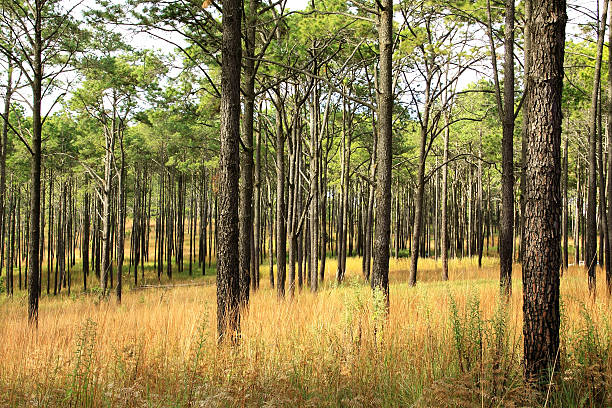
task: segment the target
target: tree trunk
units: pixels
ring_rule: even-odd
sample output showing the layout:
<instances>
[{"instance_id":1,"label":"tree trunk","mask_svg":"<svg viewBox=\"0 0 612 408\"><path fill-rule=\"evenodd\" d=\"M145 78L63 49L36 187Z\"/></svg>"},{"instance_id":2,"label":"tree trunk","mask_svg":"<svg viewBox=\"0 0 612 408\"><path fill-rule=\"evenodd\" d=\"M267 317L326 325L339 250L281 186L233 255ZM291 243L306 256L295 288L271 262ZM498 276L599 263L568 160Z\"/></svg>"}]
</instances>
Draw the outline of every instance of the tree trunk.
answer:
<instances>
[{"instance_id":1,"label":"tree trunk","mask_svg":"<svg viewBox=\"0 0 612 408\"><path fill-rule=\"evenodd\" d=\"M109 274L111 267L110 247L111 233L111 202L113 153L115 144L115 137L114 130L106 130L106 150L104 162L104 182L102 188L102 261L101 277L100 282L101 286L102 296L106 296L108 279Z\"/></svg>"},{"instance_id":2,"label":"tree trunk","mask_svg":"<svg viewBox=\"0 0 612 408\"><path fill-rule=\"evenodd\" d=\"M3 253L4 245L5 217L6 184L6 161L8 146L8 137L10 108L13 89L12 88L12 76L13 72L12 61L9 57L7 64L7 82L4 107L4 118L2 130L2 135L0 141L0 242L0 253ZM2 276L2 269L3 263L0 259L0 276Z\"/></svg>"},{"instance_id":3,"label":"tree trunk","mask_svg":"<svg viewBox=\"0 0 612 408\"><path fill-rule=\"evenodd\" d=\"M368 199L367 203L364 251L363 262L363 270L366 281L370 281L370 274L372 251L372 234L374 227L374 211L375 189L374 180L376 176L377 150L378 132L376 128L376 122L372 113L373 140L372 151L370 163L370 183L368 183Z\"/></svg>"},{"instance_id":4,"label":"tree trunk","mask_svg":"<svg viewBox=\"0 0 612 408\"><path fill-rule=\"evenodd\" d=\"M319 154L320 150L316 110L318 109L318 93L315 85L311 107L310 118L311 153L310 170L310 193L312 197L310 204L310 223L309 227L310 235L309 253L310 259L310 265L309 269L310 275L310 290L315 293L318 289L318 249L319 215L319 179L318 170Z\"/></svg>"},{"instance_id":5,"label":"tree trunk","mask_svg":"<svg viewBox=\"0 0 612 408\"><path fill-rule=\"evenodd\" d=\"M257 12L258 0L250 0L248 4L248 10L246 14L245 34L245 43L244 76L245 82L244 87L245 99L242 123L243 127L242 144L240 151L240 196L239 219L240 230L239 239L240 287L240 300L242 305L248 304L251 283L252 267L251 259L254 236L252 213L253 201L253 134L255 91L255 49Z\"/></svg>"},{"instance_id":6,"label":"tree trunk","mask_svg":"<svg viewBox=\"0 0 612 408\"><path fill-rule=\"evenodd\" d=\"M89 274L89 252L90 230L90 196L87 190L84 195L83 212L83 226L82 245L82 258L83 280L83 291L86 292L87 290L87 278ZM90 187L86 181L86 188Z\"/></svg>"},{"instance_id":7,"label":"tree trunk","mask_svg":"<svg viewBox=\"0 0 612 408\"><path fill-rule=\"evenodd\" d=\"M241 46L241 28L242 2L238 0L222 0L223 15L222 19L223 37L222 41L221 98L221 118L219 180L217 235L217 317L218 341L223 342L228 334L233 341L240 327L239 300L239 219L238 215L239 183L240 106Z\"/></svg>"},{"instance_id":8,"label":"tree trunk","mask_svg":"<svg viewBox=\"0 0 612 408\"><path fill-rule=\"evenodd\" d=\"M122 289L122 278L123 272L124 252L125 230L125 184L126 180L125 161L125 156L123 140L123 136L122 133L119 137L121 154L120 159L120 163L118 183L118 204L117 208L118 214L118 234L116 242L117 250L117 285L116 290L117 302L121 305Z\"/></svg>"},{"instance_id":9,"label":"tree trunk","mask_svg":"<svg viewBox=\"0 0 612 408\"><path fill-rule=\"evenodd\" d=\"M612 103L608 103L607 109L608 145L608 160L607 164L608 168L607 191L608 195L607 212L609 217L612 217ZM612 296L612 263L609 257L606 263L606 276L607 292L608 296ZM612 63L608 63L608 100L612 102ZM608 253L612 252L610 245L612 242L612 219L608 218ZM610 25L608 35L608 40L609 44L612 44L612 13L610 13ZM608 61L612 61L612 46L608 46Z\"/></svg>"},{"instance_id":10,"label":"tree trunk","mask_svg":"<svg viewBox=\"0 0 612 408\"><path fill-rule=\"evenodd\" d=\"M417 173L417 189L414 202L413 240L414 244L411 256L411 266L409 280L409 286L415 286L417 281L417 276L418 260L420 253L423 218L424 193L425 185L425 169L426 151L427 131L428 115L429 109L428 105L429 95L428 91L429 87L427 83L426 88L426 100L425 113L420 132L419 166Z\"/></svg>"},{"instance_id":11,"label":"tree trunk","mask_svg":"<svg viewBox=\"0 0 612 408\"><path fill-rule=\"evenodd\" d=\"M253 202L254 206L253 211L254 211L253 218L254 242L253 246L254 248L253 261L254 265L251 269L251 289L256 291L259 287L259 267L261 263L261 229L262 231L261 222L261 199L261 185L261 129L258 129L256 140L255 160L254 183L254 197Z\"/></svg>"},{"instance_id":12,"label":"tree trunk","mask_svg":"<svg viewBox=\"0 0 612 408\"><path fill-rule=\"evenodd\" d=\"M504 99L501 111L503 115L502 154L502 204L499 239L500 269L500 285L502 293L508 296L512 290L512 281L514 218L514 167L513 156L514 118L514 24L515 4L514 0L506 0L505 40L504 45L505 50L504 65Z\"/></svg>"},{"instance_id":13,"label":"tree trunk","mask_svg":"<svg viewBox=\"0 0 612 408\"><path fill-rule=\"evenodd\" d=\"M523 268L524 358L524 372L527 379L548 380L549 369L554 369L558 358L560 317L559 304L560 234L560 219L562 206L560 189L561 163L560 153L562 116L561 103L562 92L566 13L565 0L544 0L532 3L532 17L529 21L532 57L528 78L529 109L529 131L526 160L525 253Z\"/></svg>"},{"instance_id":14,"label":"tree trunk","mask_svg":"<svg viewBox=\"0 0 612 408\"><path fill-rule=\"evenodd\" d=\"M389 254L391 202L391 177L393 129L392 124L393 102L392 75L393 40L393 0L383 0L379 5L379 36L380 58L379 62L380 70L379 76L378 111L379 138L378 143L376 182L376 214L375 237L373 251L372 285L373 289L382 291L388 309L389 303Z\"/></svg>"},{"instance_id":15,"label":"tree trunk","mask_svg":"<svg viewBox=\"0 0 612 408\"><path fill-rule=\"evenodd\" d=\"M566 135L565 139L562 168L562 191L563 197L562 220L563 257L562 262L562 274L568 267L568 258L569 260L568 251L568 139Z\"/></svg>"},{"instance_id":16,"label":"tree trunk","mask_svg":"<svg viewBox=\"0 0 612 408\"><path fill-rule=\"evenodd\" d=\"M587 224L587 237L585 266L588 272L588 285L591 296L595 296L596 284L597 252L597 200L597 124L598 100L600 84L604 39L606 26L608 6L608 2L604 1L601 20L598 26L597 51L593 81L593 86L589 127L588 172Z\"/></svg>"},{"instance_id":17,"label":"tree trunk","mask_svg":"<svg viewBox=\"0 0 612 408\"><path fill-rule=\"evenodd\" d=\"M282 107L282 102L279 97L276 106L276 169L277 173L276 186L276 236L277 280L276 285L278 297L283 298L285 295L286 263L286 234L285 191L285 177L284 148L285 138L283 132L282 118L280 110Z\"/></svg>"},{"instance_id":18,"label":"tree trunk","mask_svg":"<svg viewBox=\"0 0 612 408\"><path fill-rule=\"evenodd\" d=\"M444 147L443 158L444 164L443 169L442 192L442 214L441 237L442 249L441 247L442 257L442 280L447 281L449 277L448 272L448 192L448 161L449 139L450 134L449 123L449 118L448 114L445 114L445 123L446 129L444 135Z\"/></svg>"},{"instance_id":19,"label":"tree trunk","mask_svg":"<svg viewBox=\"0 0 612 408\"><path fill-rule=\"evenodd\" d=\"M42 117L41 113L43 72L42 53L42 17L43 5L41 0L36 0L35 5L34 50L34 76L32 86L33 101L32 108L32 140L31 147L32 151L31 170L30 231L29 264L30 272L28 286L28 314L29 322L37 327L38 321L38 305L39 279L40 213L41 164L42 154Z\"/></svg>"}]
</instances>

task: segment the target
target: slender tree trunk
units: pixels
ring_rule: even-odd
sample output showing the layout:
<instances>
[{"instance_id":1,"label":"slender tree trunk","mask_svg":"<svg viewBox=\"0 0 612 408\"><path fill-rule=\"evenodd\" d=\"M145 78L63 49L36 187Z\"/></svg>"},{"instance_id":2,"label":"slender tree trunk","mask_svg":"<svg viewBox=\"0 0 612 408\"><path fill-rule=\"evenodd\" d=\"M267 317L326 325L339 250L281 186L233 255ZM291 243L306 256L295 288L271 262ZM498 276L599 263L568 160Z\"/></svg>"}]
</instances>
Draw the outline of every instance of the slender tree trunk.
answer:
<instances>
[{"instance_id":1,"label":"slender tree trunk","mask_svg":"<svg viewBox=\"0 0 612 408\"><path fill-rule=\"evenodd\" d=\"M597 141L598 151L598 157L597 164L599 177L598 177L600 196L598 204L599 220L600 220L599 229L599 259L600 259L599 263L602 269L609 258L608 254L609 252L608 238L606 204L606 189L605 185L606 179L606 174L604 170L603 132L602 115L601 87L600 86L598 109ZM607 24L605 21L601 24Z\"/></svg>"},{"instance_id":2,"label":"slender tree trunk","mask_svg":"<svg viewBox=\"0 0 612 408\"><path fill-rule=\"evenodd\" d=\"M115 143L114 125L112 130L106 130L106 152L104 164L104 181L102 195L102 266L100 283L101 285L102 296L106 296L108 279L111 268L110 244L111 236L111 208L112 172L113 154Z\"/></svg>"},{"instance_id":3,"label":"slender tree trunk","mask_svg":"<svg viewBox=\"0 0 612 408\"><path fill-rule=\"evenodd\" d=\"M255 161L254 184L254 197L253 201L254 205L254 218L253 222L254 238L254 260L254 265L251 270L251 289L256 291L259 287L259 267L261 263L261 248L262 244L261 233L262 226L261 225L261 185L261 129L258 129L256 140Z\"/></svg>"},{"instance_id":4,"label":"slender tree trunk","mask_svg":"<svg viewBox=\"0 0 612 408\"><path fill-rule=\"evenodd\" d=\"M562 191L563 197L562 220L562 229L563 249L562 272L568 269L568 258L569 260L568 251L568 141L567 136L565 136L562 169Z\"/></svg>"},{"instance_id":5,"label":"slender tree trunk","mask_svg":"<svg viewBox=\"0 0 612 408\"><path fill-rule=\"evenodd\" d=\"M428 104L429 98L429 83L426 86L426 100L425 113L420 132L419 166L417 173L417 189L414 202L415 210L414 210L413 233L413 240L414 244L411 256L411 266L409 280L409 286L415 286L417 281L417 276L418 260L420 253L423 218L424 195L425 183L425 166L426 154L427 128L429 108Z\"/></svg>"},{"instance_id":6,"label":"slender tree trunk","mask_svg":"<svg viewBox=\"0 0 612 408\"><path fill-rule=\"evenodd\" d=\"M612 103L608 102L608 108L607 112L608 120L608 182L607 186L608 190L608 244L608 256L612 251L611 245L612 243ZM612 296L612 263L609 256L606 261L606 283L608 296ZM608 101L612 101L612 63L608 62ZM612 13L610 13L610 26L608 32L608 44L612 44ZM612 61L612 46L608 45L608 61Z\"/></svg>"},{"instance_id":7,"label":"slender tree trunk","mask_svg":"<svg viewBox=\"0 0 612 408\"><path fill-rule=\"evenodd\" d=\"M482 174L482 160L478 160L478 164L477 187L477 204L476 210L477 214L476 227L477 228L476 235L476 239L478 258L478 267L482 268L483 246L483 197ZM482 129L480 130L479 153L480 157L483 158L482 143Z\"/></svg>"},{"instance_id":8,"label":"slender tree trunk","mask_svg":"<svg viewBox=\"0 0 612 408\"><path fill-rule=\"evenodd\" d=\"M42 117L41 113L43 72L42 53L42 21L43 1L35 0L34 54L34 74L32 86L33 101L32 110L32 141L31 146L32 152L31 169L30 232L29 265L30 272L28 286L28 312L29 322L37 327L38 321L38 305L39 279L40 215L41 162L42 156Z\"/></svg>"},{"instance_id":9,"label":"slender tree trunk","mask_svg":"<svg viewBox=\"0 0 612 408\"><path fill-rule=\"evenodd\" d=\"M310 242L309 247L310 265L309 269L310 275L310 290L315 293L318 289L318 245L319 217L319 182L318 167L320 149L316 111L318 108L318 93L315 85L311 107L310 118L311 153L310 172L310 193L313 197L310 203L310 223L309 227L310 233Z\"/></svg>"},{"instance_id":10,"label":"slender tree trunk","mask_svg":"<svg viewBox=\"0 0 612 408\"><path fill-rule=\"evenodd\" d=\"M117 250L117 284L116 291L117 301L120 305L122 294L122 280L124 256L125 228L125 184L126 180L125 161L125 156L123 140L123 135L120 135L120 148L121 152L118 185L118 217L118 236L116 240Z\"/></svg>"},{"instance_id":11,"label":"slender tree trunk","mask_svg":"<svg viewBox=\"0 0 612 408\"><path fill-rule=\"evenodd\" d=\"M282 107L282 102L279 97L276 106L276 168L277 172L276 187L276 240L277 276L276 287L278 296L282 299L285 295L286 263L286 233L285 190L285 176L284 147L285 137L283 131L282 118L280 110Z\"/></svg>"},{"instance_id":12,"label":"slender tree trunk","mask_svg":"<svg viewBox=\"0 0 612 408\"><path fill-rule=\"evenodd\" d=\"M0 141L0 242L0 253L3 253L4 245L5 218L6 172L6 161L8 145L9 116L10 114L11 101L13 89L12 88L12 79L13 71L12 60L8 58L7 67L7 81L4 105L4 118L2 130L2 135ZM2 267L3 263L0 259L0 276L2 276Z\"/></svg>"},{"instance_id":13,"label":"slender tree trunk","mask_svg":"<svg viewBox=\"0 0 612 408\"><path fill-rule=\"evenodd\" d=\"M591 296L595 296L596 284L597 250L597 200L597 124L598 100L600 84L604 39L606 26L608 6L608 2L604 0L602 15L598 27L597 50L593 83L589 129L588 170L587 225L587 240L585 266L588 272L588 285Z\"/></svg>"},{"instance_id":14,"label":"slender tree trunk","mask_svg":"<svg viewBox=\"0 0 612 408\"><path fill-rule=\"evenodd\" d=\"M372 253L372 234L374 227L374 212L375 186L374 182L376 175L377 152L378 134L375 118L372 113L373 137L373 141L371 158L370 163L370 182L368 186L368 195L366 220L365 237L365 244L363 260L363 267L365 280L370 282L370 273Z\"/></svg>"},{"instance_id":15,"label":"slender tree trunk","mask_svg":"<svg viewBox=\"0 0 612 408\"><path fill-rule=\"evenodd\" d=\"M343 101L343 122L342 141L341 186L341 204L339 212L338 229L339 229L338 240L338 258L337 281L339 283L343 282L346 269L347 245L347 230L349 226L348 218L349 192L349 185L351 137L350 129L351 121L347 119L346 105L346 100Z\"/></svg>"},{"instance_id":16,"label":"slender tree trunk","mask_svg":"<svg viewBox=\"0 0 612 408\"><path fill-rule=\"evenodd\" d=\"M246 14L245 34L245 43L244 76L245 82L244 86L245 96L243 122L242 148L240 152L240 197L239 220L240 225L239 246L240 278L240 300L243 305L248 305L251 275L253 274L251 258L254 238L253 221L252 217L253 199L253 148L255 88L255 44L258 0L250 0L248 4L248 10Z\"/></svg>"},{"instance_id":17,"label":"slender tree trunk","mask_svg":"<svg viewBox=\"0 0 612 408\"><path fill-rule=\"evenodd\" d=\"M83 225L82 248L82 258L83 280L83 291L86 292L87 290L87 279L89 272L89 252L90 230L90 196L87 190L84 195L83 212ZM88 184L86 181L86 188L88 188Z\"/></svg>"},{"instance_id":18,"label":"slender tree trunk","mask_svg":"<svg viewBox=\"0 0 612 408\"><path fill-rule=\"evenodd\" d=\"M514 127L515 123L514 118L514 38L515 4L514 0L506 0L505 40L504 45L505 50L504 71L504 99L501 111L503 115L502 154L502 207L500 225L499 242L500 264L500 284L502 293L509 296L512 290L512 280L514 220L514 174L513 149Z\"/></svg>"}]
</instances>

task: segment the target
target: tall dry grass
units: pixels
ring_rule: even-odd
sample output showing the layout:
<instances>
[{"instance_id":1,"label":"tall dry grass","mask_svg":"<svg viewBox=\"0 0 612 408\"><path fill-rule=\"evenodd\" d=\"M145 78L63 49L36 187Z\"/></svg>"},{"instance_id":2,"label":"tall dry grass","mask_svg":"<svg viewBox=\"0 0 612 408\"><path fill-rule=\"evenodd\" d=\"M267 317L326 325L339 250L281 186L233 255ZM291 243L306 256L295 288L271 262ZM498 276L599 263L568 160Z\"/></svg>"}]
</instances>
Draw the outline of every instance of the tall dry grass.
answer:
<instances>
[{"instance_id":1,"label":"tall dry grass","mask_svg":"<svg viewBox=\"0 0 612 408\"><path fill-rule=\"evenodd\" d=\"M203 406L543 406L612 406L612 344L610 340L610 306L603 287L604 276L600 273L597 300L589 301L585 272L580 268L571 268L562 279L563 322L561 351L548 396L529 391L522 380L520 362L522 339L522 302L519 267L515 268L514 293L507 306L499 302L496 259L486 257L480 270L474 258L450 261L450 282L440 282L441 264L427 258L419 262L419 284L413 289L406 284L408 259L391 260L391 307L387 318L380 300L361 279L361 260L353 257L347 261L347 281L339 288L333 282L337 262L328 259L326 285L315 295L305 288L292 299L280 301L262 276L262 289L252 295L249 309L243 314L241 339L237 347L217 346L215 339L215 285L126 292L121 307L112 300L101 301L94 295L42 297L38 330L28 327L25 298L22 293L0 300L0 406L114 406L138 407Z\"/></svg>"}]
</instances>

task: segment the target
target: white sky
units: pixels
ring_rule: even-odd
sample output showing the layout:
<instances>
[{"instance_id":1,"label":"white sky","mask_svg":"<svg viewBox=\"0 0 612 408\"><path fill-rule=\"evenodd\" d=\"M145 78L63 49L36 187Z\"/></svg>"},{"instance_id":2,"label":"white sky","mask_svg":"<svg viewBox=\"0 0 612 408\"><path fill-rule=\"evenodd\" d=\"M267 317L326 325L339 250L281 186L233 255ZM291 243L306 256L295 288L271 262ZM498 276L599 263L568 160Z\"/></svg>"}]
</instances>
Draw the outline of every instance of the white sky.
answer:
<instances>
[{"instance_id":1,"label":"white sky","mask_svg":"<svg viewBox=\"0 0 612 408\"><path fill-rule=\"evenodd\" d=\"M568 9L569 20L567 30L569 35L579 32L578 22L587 21L591 20L583 15L575 9L577 7L589 11L592 15L596 9L598 2L601 7L602 0L569 0ZM173 51L173 46L168 43L158 39L155 39L145 34L141 34L132 37L131 44L137 48L156 49L166 53ZM308 5L311 0L287 0L287 8L293 10L302 10ZM479 75L474 72L466 72L460 82L462 88L466 84L474 81L478 79ZM98 0L85 0L79 9L95 6ZM44 99L44 105L50 106L55 98L53 94ZM183 43L181 36L177 35L172 39L180 44ZM29 93L27 89L22 89L22 96L28 99ZM66 8L70 3L75 0L66 0ZM60 109L60 106L56 105L54 110Z\"/></svg>"},{"instance_id":2,"label":"white sky","mask_svg":"<svg viewBox=\"0 0 612 408\"><path fill-rule=\"evenodd\" d=\"M296 10L301 10L305 8L308 3L308 0L287 0L287 6L289 9Z\"/></svg>"}]
</instances>

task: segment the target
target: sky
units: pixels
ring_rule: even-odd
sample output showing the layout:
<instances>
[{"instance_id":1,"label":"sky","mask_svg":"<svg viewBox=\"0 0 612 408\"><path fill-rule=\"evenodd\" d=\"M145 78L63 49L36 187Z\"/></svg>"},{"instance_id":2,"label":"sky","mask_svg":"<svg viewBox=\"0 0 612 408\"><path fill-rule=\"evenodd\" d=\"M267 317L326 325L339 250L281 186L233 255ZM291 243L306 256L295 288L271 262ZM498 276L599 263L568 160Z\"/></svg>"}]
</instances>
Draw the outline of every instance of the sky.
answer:
<instances>
[{"instance_id":1,"label":"sky","mask_svg":"<svg viewBox=\"0 0 612 408\"><path fill-rule=\"evenodd\" d=\"M308 0L287 0L287 6L289 9L296 10L301 10L305 8L308 3Z\"/></svg>"},{"instance_id":2,"label":"sky","mask_svg":"<svg viewBox=\"0 0 612 408\"><path fill-rule=\"evenodd\" d=\"M586 18L578 9L582 8L588 10L592 13L596 9L598 0L570 0L568 6L569 23L567 29L568 33L576 33L580 31L578 22L588 20L592 18ZM141 34L134 36L132 34L131 44L137 48L146 49L156 49L166 53L172 52L174 47L170 44L161 40L153 38L145 34ZM302 10L308 5L311 0L287 0L287 8L291 10ZM478 74L470 72L465 75L460 82L465 85L478 79ZM80 5L82 9L96 5L99 0L86 0ZM49 97L45 98L44 105L52 105L56 95L49 95ZM179 44L183 42L179 35L172 39ZM28 99L29 93L24 88L22 96ZM53 110L61 109L60 105L55 105ZM78 1L76 0L68 0L67 3L71 1Z\"/></svg>"}]
</instances>

